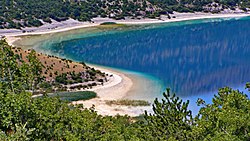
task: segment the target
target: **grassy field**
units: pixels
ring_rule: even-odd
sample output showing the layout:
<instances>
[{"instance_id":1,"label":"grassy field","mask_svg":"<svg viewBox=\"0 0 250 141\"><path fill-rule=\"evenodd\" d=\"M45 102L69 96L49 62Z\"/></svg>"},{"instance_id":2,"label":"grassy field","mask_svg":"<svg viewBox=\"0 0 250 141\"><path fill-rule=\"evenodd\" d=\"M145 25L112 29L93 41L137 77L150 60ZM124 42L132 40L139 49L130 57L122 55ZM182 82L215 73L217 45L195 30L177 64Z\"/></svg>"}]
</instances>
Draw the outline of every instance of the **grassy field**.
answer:
<instances>
[{"instance_id":1,"label":"grassy field","mask_svg":"<svg viewBox=\"0 0 250 141\"><path fill-rule=\"evenodd\" d=\"M114 100L106 101L106 104L111 105L118 105L133 106L150 106L150 103L148 101L140 100L131 100L126 99L122 100Z\"/></svg>"},{"instance_id":2,"label":"grassy field","mask_svg":"<svg viewBox=\"0 0 250 141\"><path fill-rule=\"evenodd\" d=\"M90 91L81 91L77 92L63 92L51 94L47 95L50 97L58 97L62 100L64 100L68 102L76 101L81 100L88 100L96 97L98 95L94 92Z\"/></svg>"},{"instance_id":3,"label":"grassy field","mask_svg":"<svg viewBox=\"0 0 250 141\"><path fill-rule=\"evenodd\" d=\"M112 28L123 27L127 27L127 25L126 24L122 24L113 22L103 22L105 23L101 23L99 27L104 28Z\"/></svg>"}]
</instances>

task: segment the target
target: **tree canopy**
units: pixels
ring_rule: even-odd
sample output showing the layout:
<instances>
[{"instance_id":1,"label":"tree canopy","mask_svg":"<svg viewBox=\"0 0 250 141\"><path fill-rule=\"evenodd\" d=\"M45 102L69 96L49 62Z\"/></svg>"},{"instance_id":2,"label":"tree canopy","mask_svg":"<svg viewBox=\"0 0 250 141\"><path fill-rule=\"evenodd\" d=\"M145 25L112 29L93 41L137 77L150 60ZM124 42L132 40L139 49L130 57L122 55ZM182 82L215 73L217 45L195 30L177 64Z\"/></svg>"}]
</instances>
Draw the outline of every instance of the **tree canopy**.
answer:
<instances>
[{"instance_id":1,"label":"tree canopy","mask_svg":"<svg viewBox=\"0 0 250 141\"><path fill-rule=\"evenodd\" d=\"M237 8L241 9L244 11L248 11L250 7L250 3L249 0L135 0L131 1L125 0L117 1L119 0L110 1L112 0L41 0L0 0L0 28L16 28L20 29L23 27L28 27L33 26L37 27L42 25L45 23L52 23L51 19L58 21L62 21L66 20L70 18L75 19L81 21L91 21L92 18L100 16L101 17L108 17L116 19L124 19L125 17L140 18L146 17L153 18L159 17L162 14L168 14L174 11L181 12L192 12L199 11L216 13L227 9L235 10Z\"/></svg>"}]
</instances>

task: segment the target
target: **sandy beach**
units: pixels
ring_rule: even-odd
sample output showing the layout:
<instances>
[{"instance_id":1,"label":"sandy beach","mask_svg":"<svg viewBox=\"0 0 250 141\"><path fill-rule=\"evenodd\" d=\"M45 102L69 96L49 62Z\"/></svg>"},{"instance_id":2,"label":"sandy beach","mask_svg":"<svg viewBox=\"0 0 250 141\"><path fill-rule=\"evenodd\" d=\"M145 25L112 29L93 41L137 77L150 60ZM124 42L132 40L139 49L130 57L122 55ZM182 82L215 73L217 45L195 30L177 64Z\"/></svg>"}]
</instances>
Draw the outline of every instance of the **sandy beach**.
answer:
<instances>
[{"instance_id":1,"label":"sandy beach","mask_svg":"<svg viewBox=\"0 0 250 141\"><path fill-rule=\"evenodd\" d=\"M75 29L88 27L97 26L105 22L115 22L119 24L147 24L158 23L175 22L180 21L201 19L216 18L238 18L242 17L249 16L249 14L221 14L199 13L174 13L171 17L175 16L175 18L168 19L166 16L162 16L161 19L133 19L119 20L119 21L111 19L103 18L94 18L93 23L85 22L80 22L70 19L69 21L65 21L60 23L53 22L51 25L47 24L37 28L25 28L26 33L24 33L20 30L0 30L0 35L6 37L7 42L11 45L16 41L22 38L18 36L31 35L36 35L53 33L66 31ZM115 100L124 98L133 85L132 78L122 73L113 70L91 65L91 66L108 74L113 75L108 82L101 86L97 86L90 90L97 92L98 97L87 101L82 101L72 102L75 104L83 104L87 108L93 107L91 106L95 104L95 108L98 113L104 115L114 115L118 114L123 115L137 116L147 110L152 108L148 106L144 107L140 107L122 106L114 105L110 106L105 103L106 100Z\"/></svg>"},{"instance_id":2,"label":"sandy beach","mask_svg":"<svg viewBox=\"0 0 250 141\"><path fill-rule=\"evenodd\" d=\"M11 45L20 38L17 36L34 35L47 34L61 32L82 28L91 27L97 26L105 22L114 22L118 24L147 24L160 23L175 22L191 20L203 19L218 18L239 18L243 17L250 16L250 13L235 13L215 14L198 12L194 13L180 13L174 12L174 14L169 15L173 18L170 19L166 16L162 16L158 19L151 19L147 18L143 19L132 19L128 18L124 20L116 20L108 18L94 18L93 17L92 22L80 22L72 19L66 20L68 21L57 22L53 20L52 24L45 23L43 26L39 27L33 27L23 28L22 30L12 29L0 29L0 37L6 37L7 42ZM25 31L25 33L22 32Z\"/></svg>"},{"instance_id":3,"label":"sandy beach","mask_svg":"<svg viewBox=\"0 0 250 141\"><path fill-rule=\"evenodd\" d=\"M89 65L89 66L94 67L94 68L106 73L106 74L113 75L109 81L102 86L98 86L91 89L89 90L98 93L98 97L90 100L84 101L77 101L72 103L75 104L83 104L85 108L91 108L94 104L95 110L96 110L98 114L105 115L114 116L119 114L120 115L124 115L137 116L141 114L146 110L150 110L152 108L149 106L140 106L136 107L130 106L112 105L112 106L106 104L106 101L111 100L116 100L123 99L131 88L133 84L133 82L131 78L130 78L126 75L120 72L105 68L93 65Z\"/></svg>"}]
</instances>

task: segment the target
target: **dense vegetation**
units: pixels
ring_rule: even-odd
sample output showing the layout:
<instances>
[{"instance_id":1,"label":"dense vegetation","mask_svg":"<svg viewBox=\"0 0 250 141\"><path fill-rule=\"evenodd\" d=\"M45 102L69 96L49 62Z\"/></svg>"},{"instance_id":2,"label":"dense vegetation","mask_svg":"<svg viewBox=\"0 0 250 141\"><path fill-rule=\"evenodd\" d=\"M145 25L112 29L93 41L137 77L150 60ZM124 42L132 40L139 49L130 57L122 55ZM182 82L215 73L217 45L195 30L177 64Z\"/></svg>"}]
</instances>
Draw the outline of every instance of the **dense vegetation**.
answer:
<instances>
[{"instance_id":1,"label":"dense vegetation","mask_svg":"<svg viewBox=\"0 0 250 141\"><path fill-rule=\"evenodd\" d=\"M162 14L168 14L174 11L183 12L192 12L196 11L213 12L219 12L225 9L229 9L234 10L237 8L247 11L250 6L249 0L132 0L120 0L122 1L114 0L115 1L107 0L86 0L82 1L76 0L13 0L0 0L0 28L19 28L33 26L41 26L44 22L51 23L52 21L51 19L58 21L62 21L66 20L70 18L76 19L80 21L91 21L92 18L99 16L104 17L108 17L116 19L124 19L125 17L140 18L146 17L153 18L157 17Z\"/></svg>"},{"instance_id":2,"label":"dense vegetation","mask_svg":"<svg viewBox=\"0 0 250 141\"><path fill-rule=\"evenodd\" d=\"M230 10L234 10L238 8L244 11L248 11L250 6L250 2L247 0L149 0L151 3L160 7L165 11L167 11L171 13L172 11L183 12L190 12L199 11L216 13L220 12L226 9Z\"/></svg>"},{"instance_id":3,"label":"dense vegetation","mask_svg":"<svg viewBox=\"0 0 250 141\"><path fill-rule=\"evenodd\" d=\"M34 55L30 55L29 63L18 64L19 58L10 49L5 42L1 42L0 47L0 140L7 141L32 140L61 141L68 140L72 141L87 140L112 140L116 141L129 140L133 141L140 140L165 140L178 141L203 140L222 141L220 140L246 141L250 141L250 101L248 97L240 91L227 88L223 88L215 95L211 104L208 104L200 98L196 103L201 106L197 116L192 115L192 112L188 109L189 101L184 102L173 94L172 95L169 89L163 94L165 98L160 101L156 99L153 105L153 113L150 114L146 113L139 117L117 116L113 117L97 115L93 108L89 109L84 109L83 105L73 106L57 98L45 96L42 98L32 98L31 93L26 91L35 89L40 79L40 63ZM247 86L249 89L249 82Z\"/></svg>"}]
</instances>

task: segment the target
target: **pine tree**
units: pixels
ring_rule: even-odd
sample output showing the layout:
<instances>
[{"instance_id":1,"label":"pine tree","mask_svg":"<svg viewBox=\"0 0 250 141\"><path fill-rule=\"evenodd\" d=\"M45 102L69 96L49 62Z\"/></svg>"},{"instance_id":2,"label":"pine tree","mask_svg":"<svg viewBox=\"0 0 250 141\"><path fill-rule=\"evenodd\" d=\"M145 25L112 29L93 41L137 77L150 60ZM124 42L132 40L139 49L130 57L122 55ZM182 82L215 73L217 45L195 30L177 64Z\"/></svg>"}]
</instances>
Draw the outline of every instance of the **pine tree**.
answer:
<instances>
[{"instance_id":1,"label":"pine tree","mask_svg":"<svg viewBox=\"0 0 250 141\"><path fill-rule=\"evenodd\" d=\"M193 120L191 112L188 108L189 101L185 102L183 102L180 98L175 96L175 94L174 93L171 97L170 90L171 89L167 89L166 93L164 92L163 94L164 98L160 103L157 98L154 102L153 107L154 114L150 114L146 113L145 117L148 124L148 127L149 131L154 138L158 140L180 140L184 141L186 140L190 140L189 133L190 135L191 130L191 126L193 122Z\"/></svg>"}]
</instances>

